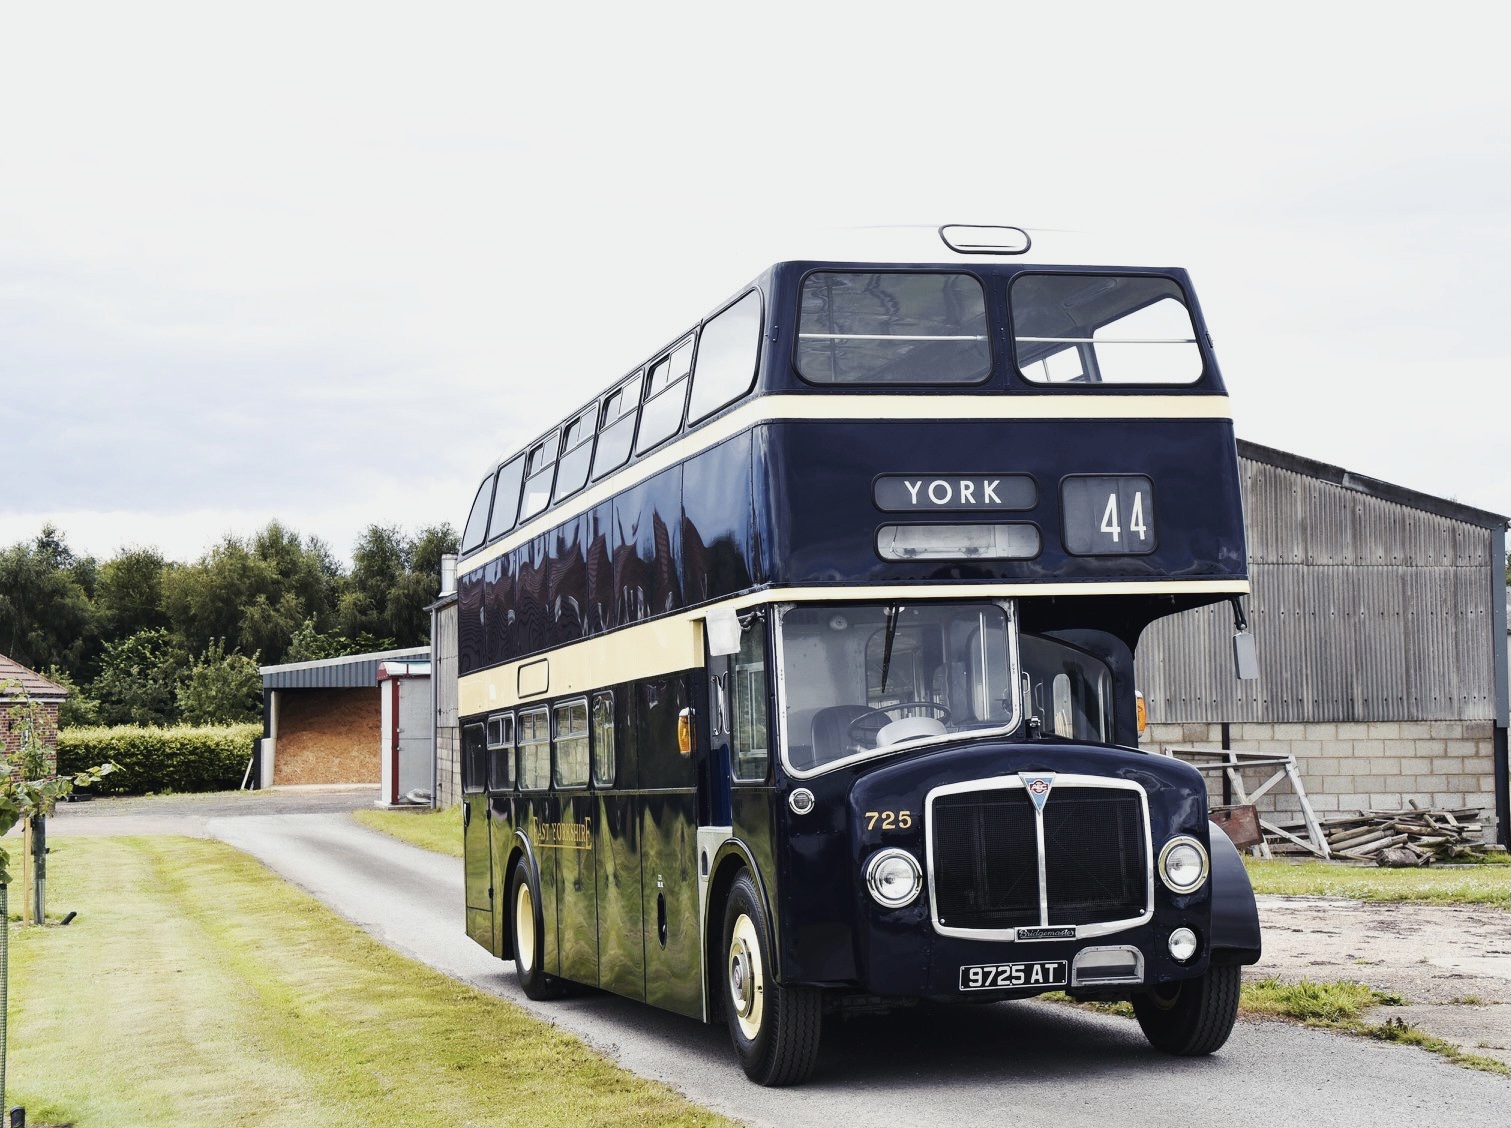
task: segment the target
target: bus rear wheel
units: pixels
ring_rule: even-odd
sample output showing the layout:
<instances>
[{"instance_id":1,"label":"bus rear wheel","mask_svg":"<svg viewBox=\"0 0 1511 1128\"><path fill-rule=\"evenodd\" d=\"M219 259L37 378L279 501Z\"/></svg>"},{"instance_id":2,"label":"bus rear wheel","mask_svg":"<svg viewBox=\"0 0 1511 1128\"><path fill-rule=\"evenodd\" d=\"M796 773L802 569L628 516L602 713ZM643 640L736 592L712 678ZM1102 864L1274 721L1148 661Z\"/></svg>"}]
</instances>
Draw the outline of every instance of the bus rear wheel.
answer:
<instances>
[{"instance_id":1,"label":"bus rear wheel","mask_svg":"<svg viewBox=\"0 0 1511 1128\"><path fill-rule=\"evenodd\" d=\"M766 1086L798 1084L810 1075L817 1061L821 1030L822 994L816 988L784 987L771 978L766 914L750 873L742 871L731 888L724 916L725 984L724 1009L737 1058L749 1079Z\"/></svg>"},{"instance_id":2,"label":"bus rear wheel","mask_svg":"<svg viewBox=\"0 0 1511 1128\"><path fill-rule=\"evenodd\" d=\"M529 868L523 858L515 864L511 885L511 918L516 969L520 986L529 999L540 1001L557 997L560 993L558 984L540 969L543 950L543 930L540 915L530 880Z\"/></svg>"},{"instance_id":3,"label":"bus rear wheel","mask_svg":"<svg viewBox=\"0 0 1511 1128\"><path fill-rule=\"evenodd\" d=\"M1162 987L1133 997L1132 1003L1136 1018L1148 1041L1157 1049L1178 1056L1202 1056L1214 1052L1227 1041L1235 1022L1239 1004L1242 969L1237 965L1212 965L1203 976Z\"/></svg>"}]
</instances>

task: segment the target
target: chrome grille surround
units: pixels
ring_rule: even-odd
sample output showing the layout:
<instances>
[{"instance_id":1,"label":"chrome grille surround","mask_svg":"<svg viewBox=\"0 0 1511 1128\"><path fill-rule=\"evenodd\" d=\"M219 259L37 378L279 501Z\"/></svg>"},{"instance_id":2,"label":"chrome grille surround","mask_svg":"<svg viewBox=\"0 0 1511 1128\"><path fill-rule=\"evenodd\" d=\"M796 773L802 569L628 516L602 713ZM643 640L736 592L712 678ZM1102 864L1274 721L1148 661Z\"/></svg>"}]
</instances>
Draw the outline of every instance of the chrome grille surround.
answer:
<instances>
[{"instance_id":1,"label":"chrome grille surround","mask_svg":"<svg viewBox=\"0 0 1511 1128\"><path fill-rule=\"evenodd\" d=\"M1046 772L994 777L943 785L928 792L925 802L926 869L932 924L940 935L997 941L1076 940L1110 935L1143 925L1152 919L1155 877L1148 801L1143 786L1131 781L1098 776ZM1107 858L1108 865L1089 875L1089 886L1118 885L1118 897L1082 899L1072 904L1055 893L1069 884L1059 872L1067 864L1085 867L1096 851L1069 858L1046 833L1046 818L1072 813L1077 802L1083 807L1105 802L1117 826L1094 822L1082 827L1089 838L1110 831L1121 838L1121 858ZM1031 781L1051 780L1048 795L1036 799L1028 790ZM962 897L986 897L988 904L963 908ZM951 840L941 843L942 832Z\"/></svg>"}]
</instances>

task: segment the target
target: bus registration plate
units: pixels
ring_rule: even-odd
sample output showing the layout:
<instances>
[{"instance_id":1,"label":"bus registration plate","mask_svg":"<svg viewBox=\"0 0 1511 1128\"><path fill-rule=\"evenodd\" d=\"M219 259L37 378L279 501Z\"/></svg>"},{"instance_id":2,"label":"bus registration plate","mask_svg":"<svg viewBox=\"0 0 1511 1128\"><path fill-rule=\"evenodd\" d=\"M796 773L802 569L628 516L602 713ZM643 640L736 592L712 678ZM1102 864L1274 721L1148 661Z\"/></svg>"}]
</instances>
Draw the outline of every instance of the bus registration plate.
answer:
<instances>
[{"instance_id":1,"label":"bus registration plate","mask_svg":"<svg viewBox=\"0 0 1511 1128\"><path fill-rule=\"evenodd\" d=\"M959 988L963 991L1028 987L1054 987L1067 985L1067 960L1052 961L1032 961L997 964L969 965L960 967Z\"/></svg>"}]
</instances>

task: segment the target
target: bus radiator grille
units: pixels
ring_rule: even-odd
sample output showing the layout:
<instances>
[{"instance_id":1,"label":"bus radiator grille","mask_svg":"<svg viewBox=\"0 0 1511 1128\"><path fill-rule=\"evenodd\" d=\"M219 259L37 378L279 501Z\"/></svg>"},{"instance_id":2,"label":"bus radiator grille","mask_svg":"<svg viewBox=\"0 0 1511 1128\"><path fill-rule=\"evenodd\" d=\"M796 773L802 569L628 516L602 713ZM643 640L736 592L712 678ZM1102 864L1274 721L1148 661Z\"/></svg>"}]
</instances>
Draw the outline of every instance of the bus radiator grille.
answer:
<instances>
[{"instance_id":1,"label":"bus radiator grille","mask_svg":"<svg viewBox=\"0 0 1511 1128\"><path fill-rule=\"evenodd\" d=\"M1056 787L1044 810L1045 873L1048 892L1048 919L1042 921L1034 805L1025 790L1011 789L942 796L933 804L934 894L939 923L951 928L1000 929L1039 925L1078 925L1136 918L1146 910L1149 854L1140 795L1125 789Z\"/></svg>"}]
</instances>

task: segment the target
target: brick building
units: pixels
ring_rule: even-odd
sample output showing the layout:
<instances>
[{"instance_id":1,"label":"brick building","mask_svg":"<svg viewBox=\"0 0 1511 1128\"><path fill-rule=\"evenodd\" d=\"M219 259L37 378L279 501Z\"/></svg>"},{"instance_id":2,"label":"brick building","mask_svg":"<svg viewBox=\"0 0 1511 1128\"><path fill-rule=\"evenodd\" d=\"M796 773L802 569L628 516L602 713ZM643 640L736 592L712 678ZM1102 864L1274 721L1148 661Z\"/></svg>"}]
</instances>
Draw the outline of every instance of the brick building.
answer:
<instances>
[{"instance_id":1,"label":"brick building","mask_svg":"<svg viewBox=\"0 0 1511 1128\"><path fill-rule=\"evenodd\" d=\"M0 653L0 743L3 747L3 758L13 777L20 769L15 758L20 748L22 734L19 723L12 716L14 707L27 699L40 703L41 738L46 751L46 774L56 772L56 741L59 707L69 691Z\"/></svg>"}]
</instances>

